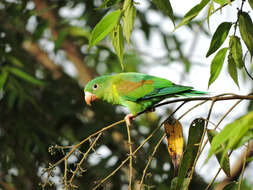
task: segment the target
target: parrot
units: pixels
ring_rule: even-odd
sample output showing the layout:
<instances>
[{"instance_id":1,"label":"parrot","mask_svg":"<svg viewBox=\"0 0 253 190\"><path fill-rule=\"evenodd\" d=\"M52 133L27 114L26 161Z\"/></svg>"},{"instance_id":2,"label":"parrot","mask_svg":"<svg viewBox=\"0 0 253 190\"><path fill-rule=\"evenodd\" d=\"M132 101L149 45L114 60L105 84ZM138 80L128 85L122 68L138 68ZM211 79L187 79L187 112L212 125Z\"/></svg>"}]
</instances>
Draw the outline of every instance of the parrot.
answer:
<instances>
[{"instance_id":1,"label":"parrot","mask_svg":"<svg viewBox=\"0 0 253 190\"><path fill-rule=\"evenodd\" d=\"M133 119L134 119L136 114L149 108L158 103L166 98L182 96L190 96L203 95L207 94L206 92L193 90L193 87L187 86L178 85L166 79L142 73L132 72L125 72L112 75L106 75L97 77L87 83L84 88L85 98L86 103L90 106L93 101L102 100L112 104L122 105L129 109L130 113L126 115L125 120L126 124L130 126Z\"/></svg>"}]
</instances>

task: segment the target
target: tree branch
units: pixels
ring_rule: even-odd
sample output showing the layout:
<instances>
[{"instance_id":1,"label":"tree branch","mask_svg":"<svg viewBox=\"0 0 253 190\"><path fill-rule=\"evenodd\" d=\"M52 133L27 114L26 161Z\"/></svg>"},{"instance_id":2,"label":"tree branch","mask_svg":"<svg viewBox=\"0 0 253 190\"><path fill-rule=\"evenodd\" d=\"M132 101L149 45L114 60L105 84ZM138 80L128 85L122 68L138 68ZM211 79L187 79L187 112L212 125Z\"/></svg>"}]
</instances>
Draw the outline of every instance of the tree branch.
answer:
<instances>
[{"instance_id":1,"label":"tree branch","mask_svg":"<svg viewBox=\"0 0 253 190\"><path fill-rule=\"evenodd\" d=\"M165 105L180 102L184 101L183 102L187 103L187 102L204 100L208 101L212 101L217 102L215 101L233 100L239 99L246 100L253 100L253 93L251 93L247 95L240 95L229 93L231 94L221 94L216 96L210 97L203 97L183 98L179 98L167 101L160 103L148 108L145 110L138 113L134 116L133 116L134 118L137 117L142 114L146 112L154 109L155 108Z\"/></svg>"},{"instance_id":2,"label":"tree branch","mask_svg":"<svg viewBox=\"0 0 253 190\"><path fill-rule=\"evenodd\" d=\"M82 85L86 84L89 81L94 77L95 73L94 73L84 65L83 57L80 53L77 46L72 43L72 42L68 40L64 40L62 44L63 49L66 53L67 57L74 65L75 66L78 73L78 77L81 84ZM54 42L58 37L58 33L56 29L57 19L55 15L53 13L50 8L47 4L46 1L40 0L34 0L34 1L38 15L47 20L49 20L49 27L51 31Z\"/></svg>"},{"instance_id":3,"label":"tree branch","mask_svg":"<svg viewBox=\"0 0 253 190\"><path fill-rule=\"evenodd\" d=\"M35 57L36 57L39 62L52 72L54 78L56 79L61 76L60 67L54 64L52 60L50 60L48 56L45 52L41 50L37 43L33 43L30 41L24 41L22 45L25 50Z\"/></svg>"}]
</instances>

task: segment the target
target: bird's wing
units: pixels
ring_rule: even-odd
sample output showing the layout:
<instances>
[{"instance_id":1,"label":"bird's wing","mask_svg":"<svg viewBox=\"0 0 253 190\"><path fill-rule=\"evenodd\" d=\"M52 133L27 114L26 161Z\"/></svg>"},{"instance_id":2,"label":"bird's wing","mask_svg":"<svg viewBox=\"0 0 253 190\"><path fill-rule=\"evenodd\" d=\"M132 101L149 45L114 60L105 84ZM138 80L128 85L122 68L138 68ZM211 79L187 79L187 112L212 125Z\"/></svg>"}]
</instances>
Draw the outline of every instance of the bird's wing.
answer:
<instances>
[{"instance_id":1,"label":"bird's wing","mask_svg":"<svg viewBox=\"0 0 253 190\"><path fill-rule=\"evenodd\" d=\"M116 86L116 91L120 97L126 100L131 101L138 102L136 101L146 100L163 96L173 95L172 96L192 89L192 87L182 86L173 84L172 82L166 79L161 78L143 74L137 73L128 73L126 74L122 74L117 76L115 84Z\"/></svg>"},{"instance_id":2,"label":"bird's wing","mask_svg":"<svg viewBox=\"0 0 253 190\"><path fill-rule=\"evenodd\" d=\"M156 89L152 92L137 100L146 100L151 99L157 97L169 96L173 96L180 95L180 94L191 90L192 89L194 88L192 87L176 85L172 85L168 87L158 88Z\"/></svg>"}]
</instances>

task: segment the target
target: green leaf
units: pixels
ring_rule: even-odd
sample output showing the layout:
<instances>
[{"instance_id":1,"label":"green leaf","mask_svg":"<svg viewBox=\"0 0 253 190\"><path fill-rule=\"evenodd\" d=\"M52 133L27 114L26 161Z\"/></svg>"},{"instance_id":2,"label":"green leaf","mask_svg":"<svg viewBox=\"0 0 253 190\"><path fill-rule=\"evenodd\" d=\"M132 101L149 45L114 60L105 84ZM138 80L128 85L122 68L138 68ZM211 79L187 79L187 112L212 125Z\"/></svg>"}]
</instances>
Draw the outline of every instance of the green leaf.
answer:
<instances>
[{"instance_id":1,"label":"green leaf","mask_svg":"<svg viewBox=\"0 0 253 190\"><path fill-rule=\"evenodd\" d=\"M98 10L103 8L107 8L112 6L121 1L119 0L105 0L104 3L99 7L95 9Z\"/></svg>"},{"instance_id":2,"label":"green leaf","mask_svg":"<svg viewBox=\"0 0 253 190\"><path fill-rule=\"evenodd\" d=\"M214 2L220 4L221 6L226 4L227 2L228 4L228 0L214 0Z\"/></svg>"},{"instance_id":3,"label":"green leaf","mask_svg":"<svg viewBox=\"0 0 253 190\"><path fill-rule=\"evenodd\" d=\"M93 46L103 39L112 31L115 26L119 21L120 15L121 15L121 11L119 10L115 10L117 11L114 11L105 16L95 27L92 32L91 35L89 46L89 48Z\"/></svg>"},{"instance_id":4,"label":"green leaf","mask_svg":"<svg viewBox=\"0 0 253 190\"><path fill-rule=\"evenodd\" d=\"M124 45L123 31L121 25L122 24L117 24L114 28L112 32L111 31L112 42L114 49L119 59L122 69L122 70L124 69L123 62Z\"/></svg>"},{"instance_id":5,"label":"green leaf","mask_svg":"<svg viewBox=\"0 0 253 190\"><path fill-rule=\"evenodd\" d=\"M166 15L168 15L171 20L175 26L175 20L172 7L170 1L171 0L152 0L152 1L157 7L158 8Z\"/></svg>"},{"instance_id":6,"label":"green leaf","mask_svg":"<svg viewBox=\"0 0 253 190\"><path fill-rule=\"evenodd\" d=\"M193 164L200 146L199 145L202 135L204 131L205 120L201 118L198 118L193 121L190 126L189 132L187 145L184 153L181 162L178 173L178 178L177 182L176 189L181 189L182 186L186 175L191 168Z\"/></svg>"},{"instance_id":7,"label":"green leaf","mask_svg":"<svg viewBox=\"0 0 253 190\"><path fill-rule=\"evenodd\" d=\"M253 156L248 158L247 157L246 162L252 162L253 160Z\"/></svg>"},{"instance_id":8,"label":"green leaf","mask_svg":"<svg viewBox=\"0 0 253 190\"><path fill-rule=\"evenodd\" d=\"M230 37L229 46L230 52L236 64L236 65L238 68L242 68L243 66L243 61L242 48L240 40L240 38L234 35Z\"/></svg>"},{"instance_id":9,"label":"green leaf","mask_svg":"<svg viewBox=\"0 0 253 190\"><path fill-rule=\"evenodd\" d=\"M210 76L208 84L208 87L216 80L219 75L221 70L224 63L225 58L228 48L222 48L222 49L217 52L219 53L217 53L212 61L211 65Z\"/></svg>"},{"instance_id":10,"label":"green leaf","mask_svg":"<svg viewBox=\"0 0 253 190\"><path fill-rule=\"evenodd\" d=\"M18 96L16 90L12 90L14 91L11 91L8 97L8 106L9 108L13 108L13 106Z\"/></svg>"},{"instance_id":11,"label":"green leaf","mask_svg":"<svg viewBox=\"0 0 253 190\"><path fill-rule=\"evenodd\" d=\"M253 55L253 24L251 19L248 13L244 12L240 12L238 13L239 17L239 27L241 36L251 55L252 57Z\"/></svg>"},{"instance_id":12,"label":"green leaf","mask_svg":"<svg viewBox=\"0 0 253 190\"><path fill-rule=\"evenodd\" d=\"M223 143L219 150L219 152L215 153L215 155L222 169L227 176L230 177L230 165L229 158L227 153L225 153L225 158L222 164L222 156L224 149L224 145ZM214 136L215 136L219 133L217 131L213 130L207 130L207 134L209 142L211 143Z\"/></svg>"},{"instance_id":13,"label":"green leaf","mask_svg":"<svg viewBox=\"0 0 253 190\"><path fill-rule=\"evenodd\" d=\"M182 20L176 27L174 30L175 32L175 30L183 25L187 24L200 13L200 12L209 2L209 0L202 0L200 3L195 6L190 10L186 13Z\"/></svg>"},{"instance_id":14,"label":"green leaf","mask_svg":"<svg viewBox=\"0 0 253 190\"><path fill-rule=\"evenodd\" d=\"M239 87L238 78L236 64L231 54L232 53L229 53L228 60L228 71L231 77L238 87Z\"/></svg>"},{"instance_id":15,"label":"green leaf","mask_svg":"<svg viewBox=\"0 0 253 190\"><path fill-rule=\"evenodd\" d=\"M123 12L124 10L123 17L123 23L124 31L127 43L130 44L130 39L133 28L134 23L136 15L136 9L132 0L125 0L123 7Z\"/></svg>"},{"instance_id":16,"label":"green leaf","mask_svg":"<svg viewBox=\"0 0 253 190\"><path fill-rule=\"evenodd\" d=\"M22 79L33 84L38 85L45 85L45 83L37 79L25 72L21 70L14 67L8 67L8 71L13 74Z\"/></svg>"},{"instance_id":17,"label":"green leaf","mask_svg":"<svg viewBox=\"0 0 253 190\"><path fill-rule=\"evenodd\" d=\"M207 159L208 160L212 155L213 154L219 151L219 149L222 145L223 143L225 146L225 151L223 152L226 152L230 149L232 149L236 148L238 144L241 140L246 134L251 128L252 130L253 122L253 111L252 111L247 114L231 123L225 126L223 130L213 138ZM222 159L223 157L224 159L225 154L223 153Z\"/></svg>"},{"instance_id":18,"label":"green leaf","mask_svg":"<svg viewBox=\"0 0 253 190\"><path fill-rule=\"evenodd\" d=\"M248 131L240 140L234 147L234 148L238 148L245 144L246 143L253 139L253 125L252 128L251 127Z\"/></svg>"},{"instance_id":19,"label":"green leaf","mask_svg":"<svg viewBox=\"0 0 253 190\"><path fill-rule=\"evenodd\" d=\"M183 182L183 184L181 190L188 190L188 187L190 183L191 179L188 177L189 178L185 178ZM176 187L178 179L178 177L174 177L171 182L171 186L170 190L177 190Z\"/></svg>"},{"instance_id":20,"label":"green leaf","mask_svg":"<svg viewBox=\"0 0 253 190\"><path fill-rule=\"evenodd\" d=\"M8 73L6 70L2 70L0 77L0 90L1 92L4 88L5 82L7 81Z\"/></svg>"},{"instance_id":21,"label":"green leaf","mask_svg":"<svg viewBox=\"0 0 253 190\"><path fill-rule=\"evenodd\" d=\"M223 43L227 37L227 36L232 25L232 23L230 22L224 22L220 24L217 28L212 38L210 46L208 52L207 51L206 57L207 57L216 51Z\"/></svg>"},{"instance_id":22,"label":"green leaf","mask_svg":"<svg viewBox=\"0 0 253 190\"><path fill-rule=\"evenodd\" d=\"M76 37L84 37L88 39L90 39L91 34L89 30L83 27L71 26L73 27L69 27L68 29L69 35Z\"/></svg>"},{"instance_id":23,"label":"green leaf","mask_svg":"<svg viewBox=\"0 0 253 190\"><path fill-rule=\"evenodd\" d=\"M49 26L49 20L45 20L40 18L42 17L37 17L38 23L38 24L33 34L33 37L35 41L36 41L42 36L44 32Z\"/></svg>"},{"instance_id":24,"label":"green leaf","mask_svg":"<svg viewBox=\"0 0 253 190\"><path fill-rule=\"evenodd\" d=\"M9 55L8 54L7 58L12 64L18 67L22 68L24 65L20 60L13 56Z\"/></svg>"},{"instance_id":25,"label":"green leaf","mask_svg":"<svg viewBox=\"0 0 253 190\"><path fill-rule=\"evenodd\" d=\"M226 184L224 188L223 186L223 190L238 190L238 182L231 182L232 183L228 183L227 186Z\"/></svg>"},{"instance_id":26,"label":"green leaf","mask_svg":"<svg viewBox=\"0 0 253 190\"><path fill-rule=\"evenodd\" d=\"M54 50L56 52L60 47L63 41L66 37L68 34L68 29L64 29L62 30L61 30L59 34L57 40L56 38Z\"/></svg>"},{"instance_id":27,"label":"green leaf","mask_svg":"<svg viewBox=\"0 0 253 190\"><path fill-rule=\"evenodd\" d=\"M207 17L207 21L209 30L210 30L210 20L209 19L211 15L213 10L214 10L214 8L213 4L214 4L212 0L211 2L208 9Z\"/></svg>"},{"instance_id":28,"label":"green leaf","mask_svg":"<svg viewBox=\"0 0 253 190\"><path fill-rule=\"evenodd\" d=\"M252 9L253 11L253 0L248 0L248 2L250 6Z\"/></svg>"}]
</instances>

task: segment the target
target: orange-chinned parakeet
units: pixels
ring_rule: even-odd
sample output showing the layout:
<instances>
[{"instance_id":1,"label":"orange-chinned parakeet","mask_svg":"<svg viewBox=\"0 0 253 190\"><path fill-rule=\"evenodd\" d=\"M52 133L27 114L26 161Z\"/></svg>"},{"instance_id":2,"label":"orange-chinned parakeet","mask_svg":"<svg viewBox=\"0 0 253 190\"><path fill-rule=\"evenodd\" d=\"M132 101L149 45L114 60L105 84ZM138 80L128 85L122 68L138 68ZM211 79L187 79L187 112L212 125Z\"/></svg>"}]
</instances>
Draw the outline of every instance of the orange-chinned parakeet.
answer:
<instances>
[{"instance_id":1,"label":"orange-chinned parakeet","mask_svg":"<svg viewBox=\"0 0 253 190\"><path fill-rule=\"evenodd\" d=\"M166 98L171 97L181 96L202 95L207 93L193 90L193 87L177 85L170 81L166 79L140 73L128 72L111 75L107 75L98 77L88 82L84 89L85 95L86 104L91 105L91 102L100 99L108 102L113 104L117 104L125 106L130 110L131 114L128 114L125 118L127 124L130 125L131 123L131 119L134 115L159 102Z\"/></svg>"}]
</instances>

